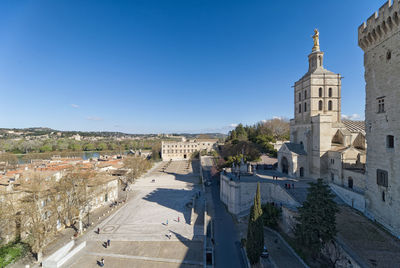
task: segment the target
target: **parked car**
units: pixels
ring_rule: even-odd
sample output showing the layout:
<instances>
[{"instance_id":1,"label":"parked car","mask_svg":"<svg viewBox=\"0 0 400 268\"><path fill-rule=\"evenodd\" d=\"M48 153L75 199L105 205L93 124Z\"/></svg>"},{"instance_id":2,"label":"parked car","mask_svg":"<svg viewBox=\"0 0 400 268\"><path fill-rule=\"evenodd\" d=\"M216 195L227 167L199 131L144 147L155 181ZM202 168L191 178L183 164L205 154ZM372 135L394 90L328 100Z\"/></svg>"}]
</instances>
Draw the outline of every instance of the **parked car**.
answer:
<instances>
[{"instance_id":1,"label":"parked car","mask_svg":"<svg viewBox=\"0 0 400 268\"><path fill-rule=\"evenodd\" d=\"M261 256L263 258L268 258L269 257L269 253L266 246L264 244L264 246Z\"/></svg>"}]
</instances>

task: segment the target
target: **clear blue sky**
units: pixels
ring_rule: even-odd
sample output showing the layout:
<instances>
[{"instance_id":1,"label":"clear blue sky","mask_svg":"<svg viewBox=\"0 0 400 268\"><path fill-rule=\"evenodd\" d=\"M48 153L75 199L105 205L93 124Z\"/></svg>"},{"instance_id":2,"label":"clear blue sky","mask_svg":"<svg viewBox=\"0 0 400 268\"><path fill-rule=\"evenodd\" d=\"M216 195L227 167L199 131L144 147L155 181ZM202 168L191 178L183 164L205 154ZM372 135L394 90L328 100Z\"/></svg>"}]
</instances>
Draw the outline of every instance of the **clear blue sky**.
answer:
<instances>
[{"instance_id":1,"label":"clear blue sky","mask_svg":"<svg viewBox=\"0 0 400 268\"><path fill-rule=\"evenodd\" d=\"M386 1L366 0L244 1L195 0L169 1L115 1L3 0L0 5L0 127L21 127L41 126L64 130L79 130L120 131L134 133L206 132L210 131L227 132L231 124L239 123L250 124L276 116L293 118L293 85L307 70L307 56L311 51L313 28L320 29L320 45L325 54L325 67L344 76L342 87L342 112L347 115L358 114L363 120L365 100L363 54L357 43L357 27Z\"/></svg>"}]
</instances>

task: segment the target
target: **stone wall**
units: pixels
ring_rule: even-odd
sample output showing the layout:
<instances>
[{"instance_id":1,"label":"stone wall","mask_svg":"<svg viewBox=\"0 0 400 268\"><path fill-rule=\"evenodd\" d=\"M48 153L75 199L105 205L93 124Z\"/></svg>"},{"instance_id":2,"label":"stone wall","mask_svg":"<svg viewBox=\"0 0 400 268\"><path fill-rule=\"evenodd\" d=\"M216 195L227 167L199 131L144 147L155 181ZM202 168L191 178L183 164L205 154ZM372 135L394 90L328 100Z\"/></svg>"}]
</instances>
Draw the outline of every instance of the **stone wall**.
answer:
<instances>
[{"instance_id":1,"label":"stone wall","mask_svg":"<svg viewBox=\"0 0 400 268\"><path fill-rule=\"evenodd\" d=\"M353 181L353 189L358 192L360 193L364 193L365 189L365 185L366 177L365 173L360 172L360 171L348 169L344 169L342 170L343 182L343 186L348 187L349 187L349 180L352 179Z\"/></svg>"},{"instance_id":2,"label":"stone wall","mask_svg":"<svg viewBox=\"0 0 400 268\"><path fill-rule=\"evenodd\" d=\"M348 205L364 213L365 211L365 199L363 194L355 192L348 188L345 188L335 184L331 183L329 185L333 192L338 196Z\"/></svg>"},{"instance_id":3,"label":"stone wall","mask_svg":"<svg viewBox=\"0 0 400 268\"><path fill-rule=\"evenodd\" d=\"M366 124L367 154L366 173L367 177L366 186L366 197L367 215L381 223L395 235L400 237L400 218L398 213L400 209L400 138L400 105L398 105L400 101L400 77L399 73L400 65L400 35L399 0L389 1L384 5L363 24L359 28L359 45L364 51L364 60L366 87ZM386 174L387 182L378 184L378 175L381 171ZM394 148L388 148L387 135L392 135L394 139Z\"/></svg>"},{"instance_id":4,"label":"stone wall","mask_svg":"<svg viewBox=\"0 0 400 268\"><path fill-rule=\"evenodd\" d=\"M227 175L221 174L220 181L220 199L227 207L230 213L237 215L248 213L253 204L257 186L257 182L247 182L231 180ZM295 200L279 185L272 182L260 182L261 203L273 202L294 208L301 205Z\"/></svg>"}]
</instances>

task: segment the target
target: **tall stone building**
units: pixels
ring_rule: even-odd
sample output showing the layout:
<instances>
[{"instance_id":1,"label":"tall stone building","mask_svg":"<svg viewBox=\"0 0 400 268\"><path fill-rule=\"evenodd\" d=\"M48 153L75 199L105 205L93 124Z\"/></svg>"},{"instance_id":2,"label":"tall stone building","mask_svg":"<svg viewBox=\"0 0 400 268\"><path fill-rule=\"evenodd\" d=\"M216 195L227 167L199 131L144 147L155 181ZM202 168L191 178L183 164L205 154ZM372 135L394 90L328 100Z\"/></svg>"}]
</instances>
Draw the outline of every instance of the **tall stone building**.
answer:
<instances>
[{"instance_id":1,"label":"tall stone building","mask_svg":"<svg viewBox=\"0 0 400 268\"><path fill-rule=\"evenodd\" d=\"M387 227L391 232L400 237L400 104L400 16L400 5L399 0L394 0L386 3L365 22L358 29L358 43L365 53L364 58L366 89L366 105L365 109L366 123L366 136L368 144L366 169L367 173L366 188L366 214Z\"/></svg>"},{"instance_id":2,"label":"tall stone building","mask_svg":"<svg viewBox=\"0 0 400 268\"><path fill-rule=\"evenodd\" d=\"M347 185L350 189L356 186L362 191L364 184L363 162L365 163L365 152L364 121L341 121L341 76L324 68L324 55L319 46L319 32L315 29L314 40L314 45L311 53L308 57L309 66L308 71L303 77L294 84L294 118L290 122L290 143L284 143L278 152L278 169L282 172L294 177L301 177L324 178L340 185ZM361 171L350 175L346 175L343 168Z\"/></svg>"}]
</instances>

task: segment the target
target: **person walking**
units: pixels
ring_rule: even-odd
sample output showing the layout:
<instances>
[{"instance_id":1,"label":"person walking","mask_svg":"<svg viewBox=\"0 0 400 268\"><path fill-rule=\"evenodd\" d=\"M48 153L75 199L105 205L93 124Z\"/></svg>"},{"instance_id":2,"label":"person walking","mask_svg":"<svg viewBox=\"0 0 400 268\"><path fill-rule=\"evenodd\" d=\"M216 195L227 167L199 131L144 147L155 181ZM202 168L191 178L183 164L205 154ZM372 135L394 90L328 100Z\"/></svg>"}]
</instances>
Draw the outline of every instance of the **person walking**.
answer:
<instances>
[{"instance_id":1,"label":"person walking","mask_svg":"<svg viewBox=\"0 0 400 268\"><path fill-rule=\"evenodd\" d=\"M97 228L97 234L100 234L100 228Z\"/></svg>"},{"instance_id":2,"label":"person walking","mask_svg":"<svg viewBox=\"0 0 400 268\"><path fill-rule=\"evenodd\" d=\"M180 221L180 217L178 215L178 224Z\"/></svg>"},{"instance_id":3,"label":"person walking","mask_svg":"<svg viewBox=\"0 0 400 268\"><path fill-rule=\"evenodd\" d=\"M102 267L103 267L105 263L104 262L104 258L101 258L100 265Z\"/></svg>"},{"instance_id":4,"label":"person walking","mask_svg":"<svg viewBox=\"0 0 400 268\"><path fill-rule=\"evenodd\" d=\"M168 226L168 218L166 221L166 225Z\"/></svg>"},{"instance_id":5,"label":"person walking","mask_svg":"<svg viewBox=\"0 0 400 268\"><path fill-rule=\"evenodd\" d=\"M107 241L107 245L109 248L110 244L110 239L108 239Z\"/></svg>"},{"instance_id":6,"label":"person walking","mask_svg":"<svg viewBox=\"0 0 400 268\"><path fill-rule=\"evenodd\" d=\"M169 231L169 239L171 239L172 235L171 231L170 233Z\"/></svg>"}]
</instances>

